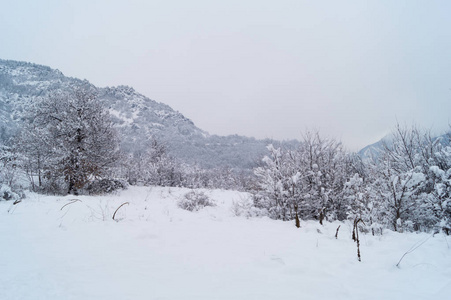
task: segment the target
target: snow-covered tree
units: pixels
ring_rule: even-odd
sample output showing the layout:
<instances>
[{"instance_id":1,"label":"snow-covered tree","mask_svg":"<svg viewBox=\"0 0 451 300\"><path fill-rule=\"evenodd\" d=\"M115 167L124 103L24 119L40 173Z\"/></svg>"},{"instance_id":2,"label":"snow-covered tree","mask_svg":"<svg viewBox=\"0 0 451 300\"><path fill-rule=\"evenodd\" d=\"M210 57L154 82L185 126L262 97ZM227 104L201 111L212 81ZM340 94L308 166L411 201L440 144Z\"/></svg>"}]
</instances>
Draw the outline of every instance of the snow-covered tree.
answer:
<instances>
[{"instance_id":1,"label":"snow-covered tree","mask_svg":"<svg viewBox=\"0 0 451 300\"><path fill-rule=\"evenodd\" d=\"M129 155L122 167L124 175L130 184L158 185L161 186L180 186L182 183L182 176L180 164L172 157L168 153L165 144L150 136L146 141L141 141L142 144L139 150L129 154Z\"/></svg>"},{"instance_id":2,"label":"snow-covered tree","mask_svg":"<svg viewBox=\"0 0 451 300\"><path fill-rule=\"evenodd\" d=\"M428 230L440 223L444 211L441 204L447 204L447 197L443 183L447 181L446 173L450 166L447 161L446 146L444 149L438 139L433 139L430 133L422 131L415 127L408 128L402 127L398 124L395 128L390 141L385 143L383 151L374 167L378 170L377 180L373 181L374 186L384 203L384 218L393 230Z\"/></svg>"},{"instance_id":3,"label":"snow-covered tree","mask_svg":"<svg viewBox=\"0 0 451 300\"><path fill-rule=\"evenodd\" d=\"M371 231L373 235L380 232L383 227L381 220L381 215L383 210L381 201L379 201L378 196L373 186L357 173L346 182L343 193L343 197L348 206L347 212L349 221L360 220L359 227L363 228L367 231Z\"/></svg>"},{"instance_id":4,"label":"snow-covered tree","mask_svg":"<svg viewBox=\"0 0 451 300\"><path fill-rule=\"evenodd\" d=\"M418 206L420 209L416 211L415 217L417 224L423 228L431 228L442 229L449 233L451 229L451 146L442 146L442 143L437 140L432 141L425 146L430 154L426 164L424 172L426 179L422 187L420 196L418 198Z\"/></svg>"},{"instance_id":5,"label":"snow-covered tree","mask_svg":"<svg viewBox=\"0 0 451 300\"><path fill-rule=\"evenodd\" d=\"M18 140L19 148L27 159L29 169L33 176L38 176L38 185L43 186L43 179L53 184L52 189L62 188L60 183L65 183L66 192L75 194L92 178L106 176L119 158L118 143L116 132L112 125L108 112L97 99L93 91L80 88L69 92L55 92L39 99L27 113L24 117L25 121L21 134Z\"/></svg>"},{"instance_id":6,"label":"snow-covered tree","mask_svg":"<svg viewBox=\"0 0 451 300\"><path fill-rule=\"evenodd\" d=\"M258 183L259 193L255 196L257 201L256 204L261 207L267 209L271 217L278 219L285 219L288 210L286 198L288 192L284 188L284 182L285 178L282 153L281 148L276 148L271 144L267 146L270 155L263 158L264 166L256 168L254 172L258 179Z\"/></svg>"},{"instance_id":7,"label":"snow-covered tree","mask_svg":"<svg viewBox=\"0 0 451 300\"><path fill-rule=\"evenodd\" d=\"M0 145L0 184L4 184L9 186L13 186L17 177L20 165L20 161L18 153L12 148L4 145Z\"/></svg>"},{"instance_id":8,"label":"snow-covered tree","mask_svg":"<svg viewBox=\"0 0 451 300\"><path fill-rule=\"evenodd\" d=\"M254 194L256 204L267 209L271 217L280 219L289 220L297 216L306 219L317 218L321 223L324 218L344 220L347 216L347 206L342 195L345 183L353 170L353 164L348 153L343 149L341 144L334 140L321 138L318 133L307 133L298 149L283 149L267 146L271 156L266 156L263 160L264 165L255 169L259 189Z\"/></svg>"}]
</instances>

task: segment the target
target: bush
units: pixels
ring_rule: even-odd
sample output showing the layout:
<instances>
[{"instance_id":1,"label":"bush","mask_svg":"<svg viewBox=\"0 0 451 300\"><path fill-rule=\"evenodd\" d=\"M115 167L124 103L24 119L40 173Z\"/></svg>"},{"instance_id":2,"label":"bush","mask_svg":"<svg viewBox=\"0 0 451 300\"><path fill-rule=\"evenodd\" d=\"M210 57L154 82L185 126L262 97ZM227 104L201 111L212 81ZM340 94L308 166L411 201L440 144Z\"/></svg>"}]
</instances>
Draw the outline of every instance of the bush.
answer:
<instances>
[{"instance_id":1,"label":"bush","mask_svg":"<svg viewBox=\"0 0 451 300\"><path fill-rule=\"evenodd\" d=\"M253 203L253 199L249 198L241 197L239 201L234 201L231 207L231 212L232 212L234 216L243 216L247 218L256 217L260 217L267 216L268 214L266 209L263 209L255 207Z\"/></svg>"},{"instance_id":2,"label":"bush","mask_svg":"<svg viewBox=\"0 0 451 300\"><path fill-rule=\"evenodd\" d=\"M12 190L9 186L5 185L1 185L0 190L0 201L3 200L8 201L10 200L15 201L19 200L24 197L20 195Z\"/></svg>"},{"instance_id":3,"label":"bush","mask_svg":"<svg viewBox=\"0 0 451 300\"><path fill-rule=\"evenodd\" d=\"M100 180L95 180L88 184L86 188L87 193L91 195L95 195L111 193L118 190L123 189L127 189L128 185L125 181L121 180L113 179L98 179Z\"/></svg>"},{"instance_id":4,"label":"bush","mask_svg":"<svg viewBox=\"0 0 451 300\"><path fill-rule=\"evenodd\" d=\"M194 190L185 194L183 198L178 202L178 206L183 209L190 211L198 211L203 208L207 206L215 206L214 202L203 192L199 191L194 191Z\"/></svg>"}]
</instances>

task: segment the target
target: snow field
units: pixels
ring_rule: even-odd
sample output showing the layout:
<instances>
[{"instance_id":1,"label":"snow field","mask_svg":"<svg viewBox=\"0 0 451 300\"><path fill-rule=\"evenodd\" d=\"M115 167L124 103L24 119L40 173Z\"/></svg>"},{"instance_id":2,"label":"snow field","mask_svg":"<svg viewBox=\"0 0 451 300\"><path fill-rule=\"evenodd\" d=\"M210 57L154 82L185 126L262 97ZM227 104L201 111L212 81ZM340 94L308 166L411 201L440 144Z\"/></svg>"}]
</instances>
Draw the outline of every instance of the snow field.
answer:
<instances>
[{"instance_id":1,"label":"snow field","mask_svg":"<svg viewBox=\"0 0 451 300\"><path fill-rule=\"evenodd\" d=\"M271 299L433 299L449 299L451 292L451 238L440 234L403 234L387 231L380 237L360 233L362 262L357 262L356 245L352 240L350 224L337 222L321 224L313 221L301 222L301 229L296 228L293 222L276 221L266 218L235 216L233 208L235 202L245 202L248 194L230 191L204 190L217 205L194 212L184 211L176 203L190 190L181 188L143 187L132 187L116 195L100 196L46 196L31 194L20 204L13 206L11 202L0 202L0 299ZM426 240L424 244L403 258L399 269L395 266L403 254L413 246ZM112 220L113 213L123 202L130 202L118 210L116 217L119 221ZM337 240L334 236L337 226L341 225Z\"/></svg>"}]
</instances>

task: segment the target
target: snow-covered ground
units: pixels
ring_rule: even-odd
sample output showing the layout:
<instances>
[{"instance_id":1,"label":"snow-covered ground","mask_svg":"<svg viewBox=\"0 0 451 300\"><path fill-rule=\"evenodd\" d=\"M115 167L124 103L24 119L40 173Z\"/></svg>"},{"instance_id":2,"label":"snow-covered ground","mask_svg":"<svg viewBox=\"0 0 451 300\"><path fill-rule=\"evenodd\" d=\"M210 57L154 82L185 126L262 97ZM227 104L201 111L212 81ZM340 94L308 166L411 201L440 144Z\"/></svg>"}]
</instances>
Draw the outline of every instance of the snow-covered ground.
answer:
<instances>
[{"instance_id":1,"label":"snow-covered ground","mask_svg":"<svg viewBox=\"0 0 451 300\"><path fill-rule=\"evenodd\" d=\"M14 205L10 202L0 202L0 299L260 299L451 299L451 238L440 234L403 234L387 231L381 236L361 235L362 262L357 262L356 245L351 239L351 225L342 223L337 240L334 236L339 223L329 223L322 226L315 222L302 222L300 230L291 222L274 221L267 218L236 216L233 203L246 202L246 194L232 191L205 191L218 205L193 212L183 210L176 205L188 190L156 187L131 187L115 195L93 197L81 196L46 196L31 194L21 203ZM404 257L398 269L395 265L406 251L421 242L425 242L419 248ZM130 202L118 210L116 217L119 221L112 220L113 213L123 202ZM74 198L79 200L68 205Z\"/></svg>"}]
</instances>

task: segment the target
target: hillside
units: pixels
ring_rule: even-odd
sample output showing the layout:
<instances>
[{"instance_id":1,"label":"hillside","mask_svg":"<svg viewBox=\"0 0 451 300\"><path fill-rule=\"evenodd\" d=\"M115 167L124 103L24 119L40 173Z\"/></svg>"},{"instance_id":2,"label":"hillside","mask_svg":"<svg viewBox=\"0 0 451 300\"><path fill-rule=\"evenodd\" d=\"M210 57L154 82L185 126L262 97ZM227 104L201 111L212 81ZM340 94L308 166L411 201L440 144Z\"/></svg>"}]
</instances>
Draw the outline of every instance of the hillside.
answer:
<instances>
[{"instance_id":1,"label":"hillside","mask_svg":"<svg viewBox=\"0 0 451 300\"><path fill-rule=\"evenodd\" d=\"M135 91L132 87L124 86L99 88L94 86L87 81L64 76L60 71L43 66L30 63L4 60L0 60L0 141L4 141L13 135L19 124L18 112L25 110L38 96L44 96L50 91L65 90L79 86L87 86L97 92L99 98L110 111L112 119L121 135L122 144L124 151L140 151L144 144L140 142L153 137L167 144L170 153L181 160L190 163L197 163L204 167L210 168L226 166L239 169L248 169L254 166L256 160L266 152L266 145L279 142L268 140L260 140L236 135L226 136L211 135L205 131L195 126L193 122L182 114L165 104L153 100ZM296 140L285 144L296 145Z\"/></svg>"},{"instance_id":2,"label":"hillside","mask_svg":"<svg viewBox=\"0 0 451 300\"><path fill-rule=\"evenodd\" d=\"M169 299L173 300L224 299L285 299L410 299L449 299L451 262L450 237L442 234L400 233L385 230L382 236L360 233L362 262L357 261L356 244L351 240L351 223L325 223L323 227L316 221L302 222L299 230L293 223L252 216L258 213L249 206L248 194L230 191L203 190L217 205L192 212L179 208L177 204L188 189L153 187L133 187L116 195L89 197L28 195L20 204L0 201L1 268L0 299L110 299ZM404 257L399 268L395 266L403 255L416 246L420 246ZM117 222L112 220L113 213L123 202L130 202L115 213ZM341 225L337 240L335 236L337 226Z\"/></svg>"},{"instance_id":3,"label":"hillside","mask_svg":"<svg viewBox=\"0 0 451 300\"><path fill-rule=\"evenodd\" d=\"M380 140L372 144L366 146L359 151L358 154L361 158L366 159L377 159L381 154L384 150L384 144L390 146L392 142L393 138L393 134L388 134ZM444 146L449 146L450 144L450 140L451 132L446 133L432 138L437 141Z\"/></svg>"}]
</instances>

